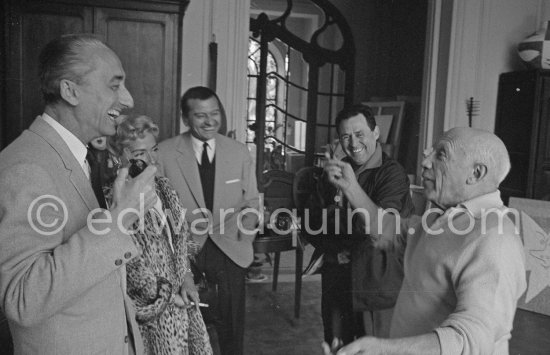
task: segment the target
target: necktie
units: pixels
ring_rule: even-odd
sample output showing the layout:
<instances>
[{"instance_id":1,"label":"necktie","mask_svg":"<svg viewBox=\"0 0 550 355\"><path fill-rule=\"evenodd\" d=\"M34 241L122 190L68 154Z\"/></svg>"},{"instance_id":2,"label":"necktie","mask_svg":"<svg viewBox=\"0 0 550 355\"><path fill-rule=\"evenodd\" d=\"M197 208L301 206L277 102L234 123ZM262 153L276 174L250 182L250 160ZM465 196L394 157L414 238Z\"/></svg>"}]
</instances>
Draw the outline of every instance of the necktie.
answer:
<instances>
[{"instance_id":1,"label":"necktie","mask_svg":"<svg viewBox=\"0 0 550 355\"><path fill-rule=\"evenodd\" d=\"M205 141L203 145L203 150L201 158L201 162L199 168L199 173L201 181L205 203L206 208L212 211L213 205L214 180L215 178L214 163L209 161L207 150L209 146Z\"/></svg>"},{"instance_id":2,"label":"necktie","mask_svg":"<svg viewBox=\"0 0 550 355\"><path fill-rule=\"evenodd\" d=\"M210 159L209 161L207 150L209 146L207 142L204 142L203 146L203 150L201 158L201 165L205 168L209 167L210 165Z\"/></svg>"},{"instance_id":3,"label":"necktie","mask_svg":"<svg viewBox=\"0 0 550 355\"><path fill-rule=\"evenodd\" d=\"M86 156L86 159L90 167L90 179L93 190L96 197L98 201L100 207L106 209L107 207L105 198L103 193L102 184L102 180L101 176L100 165L98 161L91 148L88 148L88 152Z\"/></svg>"}]
</instances>

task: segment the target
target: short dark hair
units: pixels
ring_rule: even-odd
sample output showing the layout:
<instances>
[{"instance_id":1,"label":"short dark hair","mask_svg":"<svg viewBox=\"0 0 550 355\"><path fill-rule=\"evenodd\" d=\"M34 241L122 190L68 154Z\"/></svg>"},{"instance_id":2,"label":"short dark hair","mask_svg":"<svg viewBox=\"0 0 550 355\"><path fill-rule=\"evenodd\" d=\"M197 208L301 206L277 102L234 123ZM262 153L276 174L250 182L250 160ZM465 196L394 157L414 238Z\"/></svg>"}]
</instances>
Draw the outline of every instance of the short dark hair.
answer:
<instances>
[{"instance_id":1,"label":"short dark hair","mask_svg":"<svg viewBox=\"0 0 550 355\"><path fill-rule=\"evenodd\" d=\"M356 104L345 108L339 112L336 118L335 123L337 131L339 133L339 128L341 123L345 120L358 115L361 114L366 118L367 124L371 130L374 130L377 124L374 116L370 107L366 105L362 104Z\"/></svg>"},{"instance_id":2,"label":"short dark hair","mask_svg":"<svg viewBox=\"0 0 550 355\"><path fill-rule=\"evenodd\" d=\"M91 34L68 34L55 39L49 42L42 50L39 56L39 76L42 94L46 104L53 103L61 99L60 92L60 80L67 79L79 83L86 74L94 69L91 65L90 59L83 55L83 49L92 46L103 46L108 48L99 38Z\"/></svg>"},{"instance_id":3,"label":"short dark hair","mask_svg":"<svg viewBox=\"0 0 550 355\"><path fill-rule=\"evenodd\" d=\"M206 100L212 97L215 97L218 103L223 119L225 119L225 111L223 106L217 94L212 89L202 86L197 86L189 89L182 96L180 101L181 109L183 117L187 117L190 109L188 105L188 101L193 99Z\"/></svg>"}]
</instances>

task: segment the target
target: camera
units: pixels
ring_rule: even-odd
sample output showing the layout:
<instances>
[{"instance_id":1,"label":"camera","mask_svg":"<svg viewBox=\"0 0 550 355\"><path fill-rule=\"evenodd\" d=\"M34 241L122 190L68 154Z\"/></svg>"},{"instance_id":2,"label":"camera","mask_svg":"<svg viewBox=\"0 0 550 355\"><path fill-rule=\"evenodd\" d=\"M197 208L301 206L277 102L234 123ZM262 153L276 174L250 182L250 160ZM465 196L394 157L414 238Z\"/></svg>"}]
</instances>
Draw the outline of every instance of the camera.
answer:
<instances>
[{"instance_id":1,"label":"camera","mask_svg":"<svg viewBox=\"0 0 550 355\"><path fill-rule=\"evenodd\" d=\"M140 159L130 159L130 164L129 168L128 173L132 178L134 178L139 175L142 171L146 169L147 165L148 164L144 161Z\"/></svg>"}]
</instances>

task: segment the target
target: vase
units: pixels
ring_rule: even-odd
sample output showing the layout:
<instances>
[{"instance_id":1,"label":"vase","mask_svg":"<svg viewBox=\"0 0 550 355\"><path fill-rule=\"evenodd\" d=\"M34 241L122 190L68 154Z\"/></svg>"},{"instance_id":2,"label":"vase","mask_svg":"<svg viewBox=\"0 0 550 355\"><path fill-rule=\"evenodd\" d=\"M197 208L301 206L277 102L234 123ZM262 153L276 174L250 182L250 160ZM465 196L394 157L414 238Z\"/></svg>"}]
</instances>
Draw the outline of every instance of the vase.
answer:
<instances>
[{"instance_id":1,"label":"vase","mask_svg":"<svg viewBox=\"0 0 550 355\"><path fill-rule=\"evenodd\" d=\"M550 69L550 33L548 25L550 21L544 23L543 27L533 34L527 37L521 42L518 45L518 53L520 57L527 66L534 68Z\"/></svg>"}]
</instances>

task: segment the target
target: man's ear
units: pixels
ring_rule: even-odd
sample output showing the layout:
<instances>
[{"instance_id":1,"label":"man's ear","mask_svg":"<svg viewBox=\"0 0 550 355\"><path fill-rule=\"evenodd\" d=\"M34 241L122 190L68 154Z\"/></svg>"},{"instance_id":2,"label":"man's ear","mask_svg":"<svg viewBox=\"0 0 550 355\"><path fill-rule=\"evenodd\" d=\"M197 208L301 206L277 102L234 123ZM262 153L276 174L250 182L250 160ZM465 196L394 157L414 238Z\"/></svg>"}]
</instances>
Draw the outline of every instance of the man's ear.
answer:
<instances>
[{"instance_id":1,"label":"man's ear","mask_svg":"<svg viewBox=\"0 0 550 355\"><path fill-rule=\"evenodd\" d=\"M78 105L79 101L78 99L79 93L75 83L71 81L66 79L62 79L60 82L59 91L60 89L60 97L71 105L74 106Z\"/></svg>"},{"instance_id":2,"label":"man's ear","mask_svg":"<svg viewBox=\"0 0 550 355\"><path fill-rule=\"evenodd\" d=\"M467 180L467 184L472 185L482 180L486 177L488 170L487 171L487 166L483 164L475 164L473 168L472 173L468 178Z\"/></svg>"},{"instance_id":3,"label":"man's ear","mask_svg":"<svg viewBox=\"0 0 550 355\"><path fill-rule=\"evenodd\" d=\"M189 127L189 120L187 116L186 118L186 116L182 114L181 117L182 121L186 127Z\"/></svg>"},{"instance_id":4,"label":"man's ear","mask_svg":"<svg viewBox=\"0 0 550 355\"><path fill-rule=\"evenodd\" d=\"M379 127L380 126L376 125L373 131L374 135L376 140L378 140L379 136L380 136L380 132Z\"/></svg>"}]
</instances>

